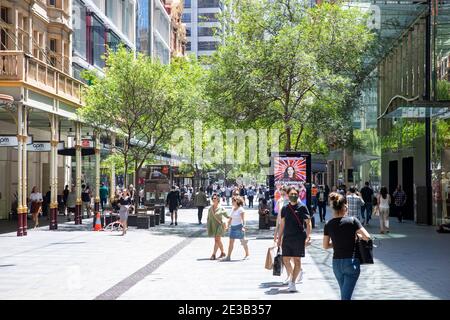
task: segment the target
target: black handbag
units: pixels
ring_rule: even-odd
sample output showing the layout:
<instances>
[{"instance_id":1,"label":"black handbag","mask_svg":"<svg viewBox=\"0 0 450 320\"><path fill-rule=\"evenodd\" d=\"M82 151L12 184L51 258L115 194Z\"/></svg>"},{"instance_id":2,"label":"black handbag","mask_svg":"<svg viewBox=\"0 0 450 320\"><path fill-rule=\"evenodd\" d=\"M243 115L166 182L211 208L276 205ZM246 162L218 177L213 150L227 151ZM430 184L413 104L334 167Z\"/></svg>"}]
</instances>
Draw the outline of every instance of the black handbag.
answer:
<instances>
[{"instance_id":1,"label":"black handbag","mask_svg":"<svg viewBox=\"0 0 450 320\"><path fill-rule=\"evenodd\" d=\"M355 258L359 258L360 264L374 264L373 255L373 241L369 239L368 241L363 240L358 238L355 243Z\"/></svg>"},{"instance_id":2,"label":"black handbag","mask_svg":"<svg viewBox=\"0 0 450 320\"><path fill-rule=\"evenodd\" d=\"M276 276L281 276L282 262L282 257L280 253L280 248L278 247L277 253L274 259L273 268L273 275Z\"/></svg>"}]
</instances>

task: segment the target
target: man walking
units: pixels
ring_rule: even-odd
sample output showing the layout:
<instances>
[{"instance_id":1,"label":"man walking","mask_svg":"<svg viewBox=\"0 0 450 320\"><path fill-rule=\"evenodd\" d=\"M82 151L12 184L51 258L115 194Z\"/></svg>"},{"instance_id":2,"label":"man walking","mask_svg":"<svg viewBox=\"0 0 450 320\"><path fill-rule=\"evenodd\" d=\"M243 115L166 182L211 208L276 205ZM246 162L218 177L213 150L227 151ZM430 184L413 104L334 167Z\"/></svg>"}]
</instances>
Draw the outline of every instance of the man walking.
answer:
<instances>
[{"instance_id":1,"label":"man walking","mask_svg":"<svg viewBox=\"0 0 450 320\"><path fill-rule=\"evenodd\" d=\"M206 195L203 187L201 187L194 197L194 207L195 205L198 209L198 216L199 226L201 223L203 211L203 210L208 204L207 196Z\"/></svg>"},{"instance_id":2,"label":"man walking","mask_svg":"<svg viewBox=\"0 0 450 320\"><path fill-rule=\"evenodd\" d=\"M323 187L321 186L320 185L319 190L317 193L317 204L319 211L320 220L321 222L325 222L326 212L327 198L326 193Z\"/></svg>"},{"instance_id":3,"label":"man walking","mask_svg":"<svg viewBox=\"0 0 450 320\"><path fill-rule=\"evenodd\" d=\"M363 221L366 225L368 225L370 220L371 220L373 205L373 198L374 192L372 188L370 188L369 182L365 182L365 186L361 189L361 192L362 198L365 204L361 207L361 214Z\"/></svg>"},{"instance_id":4,"label":"man walking","mask_svg":"<svg viewBox=\"0 0 450 320\"><path fill-rule=\"evenodd\" d=\"M393 195L394 199L395 206L397 213L398 222L401 223L403 222L404 207L406 203L407 197L405 193L402 189L401 185L398 185L397 189L396 190Z\"/></svg>"},{"instance_id":5,"label":"man walking","mask_svg":"<svg viewBox=\"0 0 450 320\"><path fill-rule=\"evenodd\" d=\"M360 220L360 210L361 208L365 203L357 193L356 195L356 189L352 185L349 190L350 194L346 197L348 205L348 215L356 217Z\"/></svg>"},{"instance_id":6,"label":"man walking","mask_svg":"<svg viewBox=\"0 0 450 320\"><path fill-rule=\"evenodd\" d=\"M102 211L104 210L104 207L107 202L108 197L109 193L108 187L106 186L104 182L102 182L99 191L100 200Z\"/></svg>"},{"instance_id":7,"label":"man walking","mask_svg":"<svg viewBox=\"0 0 450 320\"><path fill-rule=\"evenodd\" d=\"M225 194L227 206L231 205L229 203L230 197L231 199L232 190L230 186L227 186L225 190Z\"/></svg>"},{"instance_id":8,"label":"man walking","mask_svg":"<svg viewBox=\"0 0 450 320\"><path fill-rule=\"evenodd\" d=\"M175 225L177 225L177 210L181 203L180 195L179 191L177 191L175 186L172 186L171 190L168 194L166 200L166 205L167 207L168 205L171 216L171 224L169 225L174 225L174 215L175 217Z\"/></svg>"},{"instance_id":9,"label":"man walking","mask_svg":"<svg viewBox=\"0 0 450 320\"><path fill-rule=\"evenodd\" d=\"M91 192L89 186L84 184L82 186L82 192L81 196L83 204L82 205L82 216L84 212L84 209L86 209L87 214L87 218L90 218L91 216Z\"/></svg>"},{"instance_id":10,"label":"man walking","mask_svg":"<svg viewBox=\"0 0 450 320\"><path fill-rule=\"evenodd\" d=\"M255 192L252 187L249 187L249 189L247 193L248 198L249 202L249 208L253 208L253 204L255 193Z\"/></svg>"}]
</instances>

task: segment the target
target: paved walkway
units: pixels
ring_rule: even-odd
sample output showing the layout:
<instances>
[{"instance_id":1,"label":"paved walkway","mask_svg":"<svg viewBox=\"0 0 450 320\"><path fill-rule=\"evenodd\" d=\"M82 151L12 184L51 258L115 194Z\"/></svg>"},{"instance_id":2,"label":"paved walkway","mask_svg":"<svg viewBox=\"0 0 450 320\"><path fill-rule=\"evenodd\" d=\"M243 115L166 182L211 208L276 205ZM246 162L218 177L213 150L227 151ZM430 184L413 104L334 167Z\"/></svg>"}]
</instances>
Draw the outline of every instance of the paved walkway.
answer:
<instances>
[{"instance_id":1,"label":"paved walkway","mask_svg":"<svg viewBox=\"0 0 450 320\"><path fill-rule=\"evenodd\" d=\"M0 234L0 299L242 299L338 299L338 287L331 268L332 251L322 250L321 224L314 230L313 243L302 260L305 273L302 284L297 285L298 292L293 294L286 291L287 287L280 285L285 276L274 277L269 270L263 269L267 248L272 245L273 231L257 230L257 212L249 210L250 230L248 234L251 258L241 261L244 251L238 242L231 262L209 261L213 244L212 239L206 237L205 225L200 226L195 223L197 216L196 210L187 210L180 211L179 226L172 227L167 224L147 230L130 229L125 238L114 232L89 232L91 219L84 220L84 226L75 226L72 222L61 224L57 231L49 231L47 227L29 231L28 237L16 237L15 232ZM375 265L362 266L362 272L353 299L450 299L450 279L448 272L450 265L450 235L436 233L433 227L418 226L412 223L399 224L391 218L392 230L389 235L377 235L379 247L375 249ZM373 221L373 226L369 226L369 232L378 232L377 221ZM225 248L229 239L224 238Z\"/></svg>"}]
</instances>

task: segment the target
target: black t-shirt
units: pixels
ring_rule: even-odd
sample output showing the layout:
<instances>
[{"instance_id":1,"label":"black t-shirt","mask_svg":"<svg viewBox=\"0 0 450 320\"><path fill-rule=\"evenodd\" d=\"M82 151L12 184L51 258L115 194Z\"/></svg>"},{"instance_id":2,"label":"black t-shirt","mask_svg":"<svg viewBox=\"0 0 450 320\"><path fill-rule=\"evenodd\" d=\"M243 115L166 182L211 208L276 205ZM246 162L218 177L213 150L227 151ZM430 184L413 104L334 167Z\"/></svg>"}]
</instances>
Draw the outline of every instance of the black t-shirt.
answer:
<instances>
[{"instance_id":1,"label":"black t-shirt","mask_svg":"<svg viewBox=\"0 0 450 320\"><path fill-rule=\"evenodd\" d=\"M334 218L327 222L324 228L324 236L330 236L332 241L334 250L333 259L343 259L352 258L354 254L355 244L356 231L362 228L361 222L356 218L345 216L346 217Z\"/></svg>"},{"instance_id":2,"label":"black t-shirt","mask_svg":"<svg viewBox=\"0 0 450 320\"><path fill-rule=\"evenodd\" d=\"M301 204L294 205L288 204L282 208L281 213L281 218L284 218L285 220L284 232L283 233L284 237L304 237L306 232L304 226L304 221L310 219L309 213L307 207ZM293 215L296 214L297 218Z\"/></svg>"},{"instance_id":3,"label":"black t-shirt","mask_svg":"<svg viewBox=\"0 0 450 320\"><path fill-rule=\"evenodd\" d=\"M374 193L372 189L368 187L363 187L361 190L361 194L364 202L367 203L372 203L372 197Z\"/></svg>"},{"instance_id":4,"label":"black t-shirt","mask_svg":"<svg viewBox=\"0 0 450 320\"><path fill-rule=\"evenodd\" d=\"M87 187L82 193L81 195L82 197L82 201L85 202L90 202L91 200L90 195L90 191Z\"/></svg>"}]
</instances>

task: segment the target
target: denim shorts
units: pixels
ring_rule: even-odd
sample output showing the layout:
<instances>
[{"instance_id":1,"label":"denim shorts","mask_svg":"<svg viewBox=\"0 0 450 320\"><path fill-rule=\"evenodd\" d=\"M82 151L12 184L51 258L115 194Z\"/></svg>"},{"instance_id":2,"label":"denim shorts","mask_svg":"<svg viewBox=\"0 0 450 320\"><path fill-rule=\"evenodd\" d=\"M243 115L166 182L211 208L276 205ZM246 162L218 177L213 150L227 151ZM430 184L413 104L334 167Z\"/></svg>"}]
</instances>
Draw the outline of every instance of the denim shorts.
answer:
<instances>
[{"instance_id":1,"label":"denim shorts","mask_svg":"<svg viewBox=\"0 0 450 320\"><path fill-rule=\"evenodd\" d=\"M230 239L243 239L244 237L244 233L242 230L243 226L242 224L238 224L240 225L231 226L230 231Z\"/></svg>"}]
</instances>

